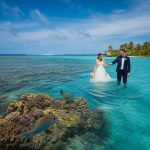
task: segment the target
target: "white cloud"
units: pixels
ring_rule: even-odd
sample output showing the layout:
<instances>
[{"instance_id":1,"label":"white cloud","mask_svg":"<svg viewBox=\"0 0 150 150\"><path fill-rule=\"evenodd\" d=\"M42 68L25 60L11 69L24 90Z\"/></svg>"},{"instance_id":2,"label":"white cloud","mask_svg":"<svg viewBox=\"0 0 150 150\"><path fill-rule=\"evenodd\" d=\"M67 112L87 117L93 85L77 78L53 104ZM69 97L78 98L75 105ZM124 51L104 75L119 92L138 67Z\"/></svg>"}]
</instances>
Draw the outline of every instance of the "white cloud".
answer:
<instances>
[{"instance_id":1,"label":"white cloud","mask_svg":"<svg viewBox=\"0 0 150 150\"><path fill-rule=\"evenodd\" d=\"M40 29L36 31L24 32L19 33L19 37L20 36L25 40L37 39L41 40L41 38L45 38L56 39L58 38L58 40L65 38L66 39L75 39L80 38L78 39L87 38L97 38L114 35L129 36L148 34L150 33L150 24L149 15L144 15L146 16L141 16L133 18L129 18L117 20L106 21L104 22L97 18L97 21L92 19L81 22L66 23L63 27L60 26L55 29L51 28L44 29Z\"/></svg>"},{"instance_id":2,"label":"white cloud","mask_svg":"<svg viewBox=\"0 0 150 150\"><path fill-rule=\"evenodd\" d=\"M120 38L125 37L130 37L141 36L150 34L150 11L148 8L149 1L147 4L141 4L136 5L133 9L129 10L115 10L112 14L106 15L101 14L93 15L87 19L72 20L54 19L50 19L43 14L37 9L31 10L30 14L32 19L21 23L14 23L9 21L0 23L0 32L1 42L0 42L3 46L3 48L7 46L11 46L12 43L16 45L16 49L18 44L22 46L23 49L39 49L46 50L51 53L53 53L49 50L57 50L61 49L66 50L72 49L77 52L77 50L83 50L98 49L99 47L103 48L109 46L105 44L111 44L112 35L114 39L117 38L120 43Z\"/></svg>"},{"instance_id":3,"label":"white cloud","mask_svg":"<svg viewBox=\"0 0 150 150\"><path fill-rule=\"evenodd\" d=\"M3 14L7 17L12 17L19 18L24 15L22 11L21 11L19 7L15 6L16 7L12 7L8 5L4 2L3 2L1 3L0 4L1 9L2 7Z\"/></svg>"},{"instance_id":4,"label":"white cloud","mask_svg":"<svg viewBox=\"0 0 150 150\"><path fill-rule=\"evenodd\" d=\"M37 21L41 23L48 24L49 23L48 18L37 9L33 9L35 10L31 10L30 14L33 20Z\"/></svg>"},{"instance_id":5,"label":"white cloud","mask_svg":"<svg viewBox=\"0 0 150 150\"><path fill-rule=\"evenodd\" d=\"M140 34L149 34L150 32L150 22L148 14L147 16L143 16L132 18L123 19L117 20L113 20L110 22L97 22L95 25L95 27L89 29L88 32L90 35L95 37L95 36L99 37L100 36L115 35L119 35L130 36L132 33L132 36L134 36L134 32L136 36L138 32L140 36ZM143 29L145 29L145 32L143 33Z\"/></svg>"},{"instance_id":6,"label":"white cloud","mask_svg":"<svg viewBox=\"0 0 150 150\"><path fill-rule=\"evenodd\" d=\"M6 22L1 22L0 25L0 30L3 31L7 31L5 32L9 31L13 31L13 30L17 32L17 31L21 31L19 32L23 31L27 30L27 31L32 29L30 28L34 28L38 26L37 23L31 21L27 21L19 23L15 23L8 21L4 21Z\"/></svg>"}]
</instances>

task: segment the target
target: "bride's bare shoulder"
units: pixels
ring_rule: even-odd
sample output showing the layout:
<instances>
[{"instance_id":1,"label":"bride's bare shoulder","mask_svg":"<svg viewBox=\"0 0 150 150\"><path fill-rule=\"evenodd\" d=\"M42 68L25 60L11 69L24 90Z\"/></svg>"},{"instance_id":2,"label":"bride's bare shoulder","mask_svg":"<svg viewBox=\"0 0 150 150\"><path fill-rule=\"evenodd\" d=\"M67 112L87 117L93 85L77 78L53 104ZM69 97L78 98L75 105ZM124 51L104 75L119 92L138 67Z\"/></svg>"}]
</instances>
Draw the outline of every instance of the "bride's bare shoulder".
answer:
<instances>
[{"instance_id":1,"label":"bride's bare shoulder","mask_svg":"<svg viewBox=\"0 0 150 150\"><path fill-rule=\"evenodd\" d=\"M96 62L99 62L98 58L97 60L96 58Z\"/></svg>"},{"instance_id":2,"label":"bride's bare shoulder","mask_svg":"<svg viewBox=\"0 0 150 150\"><path fill-rule=\"evenodd\" d=\"M99 65L99 61L100 60L96 59L96 65Z\"/></svg>"}]
</instances>

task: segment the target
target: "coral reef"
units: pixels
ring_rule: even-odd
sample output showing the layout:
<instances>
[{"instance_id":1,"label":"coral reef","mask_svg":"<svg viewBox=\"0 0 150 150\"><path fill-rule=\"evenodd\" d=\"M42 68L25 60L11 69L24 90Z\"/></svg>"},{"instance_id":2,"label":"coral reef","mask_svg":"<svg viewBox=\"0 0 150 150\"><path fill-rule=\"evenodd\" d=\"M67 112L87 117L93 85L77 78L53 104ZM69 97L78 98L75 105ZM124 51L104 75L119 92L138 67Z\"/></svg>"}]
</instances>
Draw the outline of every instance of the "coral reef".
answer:
<instances>
[{"instance_id":1,"label":"coral reef","mask_svg":"<svg viewBox=\"0 0 150 150\"><path fill-rule=\"evenodd\" d=\"M75 99L70 101L66 101L66 97L72 97L72 95L64 95L64 99L58 100L57 99L53 100L48 95L42 94L37 94L29 93L29 94L22 95L16 103L10 103L8 107L8 114L4 116L0 116L0 149L7 150L37 150L41 149L46 150L50 149L53 150L63 150L69 143L70 139L76 136L81 136L85 135L85 139L87 140L90 133L94 134L93 137L98 137L98 135L101 131L103 127L105 122L103 112L99 110L93 110L88 108L88 104L86 100L82 97L78 97ZM26 142L23 135L31 130L40 118L41 119L47 115L53 115L57 118L57 122L43 132L36 134Z\"/></svg>"}]
</instances>

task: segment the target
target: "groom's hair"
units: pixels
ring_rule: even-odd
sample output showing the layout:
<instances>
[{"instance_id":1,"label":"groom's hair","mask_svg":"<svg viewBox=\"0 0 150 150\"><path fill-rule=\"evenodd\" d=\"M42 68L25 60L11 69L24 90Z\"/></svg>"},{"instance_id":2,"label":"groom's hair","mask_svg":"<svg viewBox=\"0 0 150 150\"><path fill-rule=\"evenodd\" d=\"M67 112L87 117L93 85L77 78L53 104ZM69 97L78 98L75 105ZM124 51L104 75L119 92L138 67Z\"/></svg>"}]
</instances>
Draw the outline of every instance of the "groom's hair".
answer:
<instances>
[{"instance_id":1,"label":"groom's hair","mask_svg":"<svg viewBox=\"0 0 150 150\"><path fill-rule=\"evenodd\" d=\"M124 49L121 49L119 50L123 52L126 53L126 50Z\"/></svg>"}]
</instances>

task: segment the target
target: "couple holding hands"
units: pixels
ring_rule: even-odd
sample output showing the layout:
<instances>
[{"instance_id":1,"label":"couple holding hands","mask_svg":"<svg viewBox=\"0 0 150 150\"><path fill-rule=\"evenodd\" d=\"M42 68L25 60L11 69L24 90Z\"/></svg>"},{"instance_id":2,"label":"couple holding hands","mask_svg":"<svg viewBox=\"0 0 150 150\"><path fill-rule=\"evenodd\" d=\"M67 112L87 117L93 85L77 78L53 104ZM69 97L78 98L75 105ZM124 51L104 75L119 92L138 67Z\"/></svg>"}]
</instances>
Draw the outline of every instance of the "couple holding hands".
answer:
<instances>
[{"instance_id":1,"label":"couple holding hands","mask_svg":"<svg viewBox=\"0 0 150 150\"><path fill-rule=\"evenodd\" d=\"M119 56L114 60L110 63L109 64L105 64L105 62L102 57L102 54L99 53L97 57L96 62L94 69L94 70L91 74L90 72L91 82L109 82L113 81L113 80L110 76L106 71L104 67L107 66L109 66L117 63L117 69L116 67L117 76L117 80L119 85L121 83L121 79L123 79L123 82L125 86L127 82L127 78L130 73L131 67L130 62L130 58L126 55L126 51L123 49L122 48L119 52Z\"/></svg>"}]
</instances>

